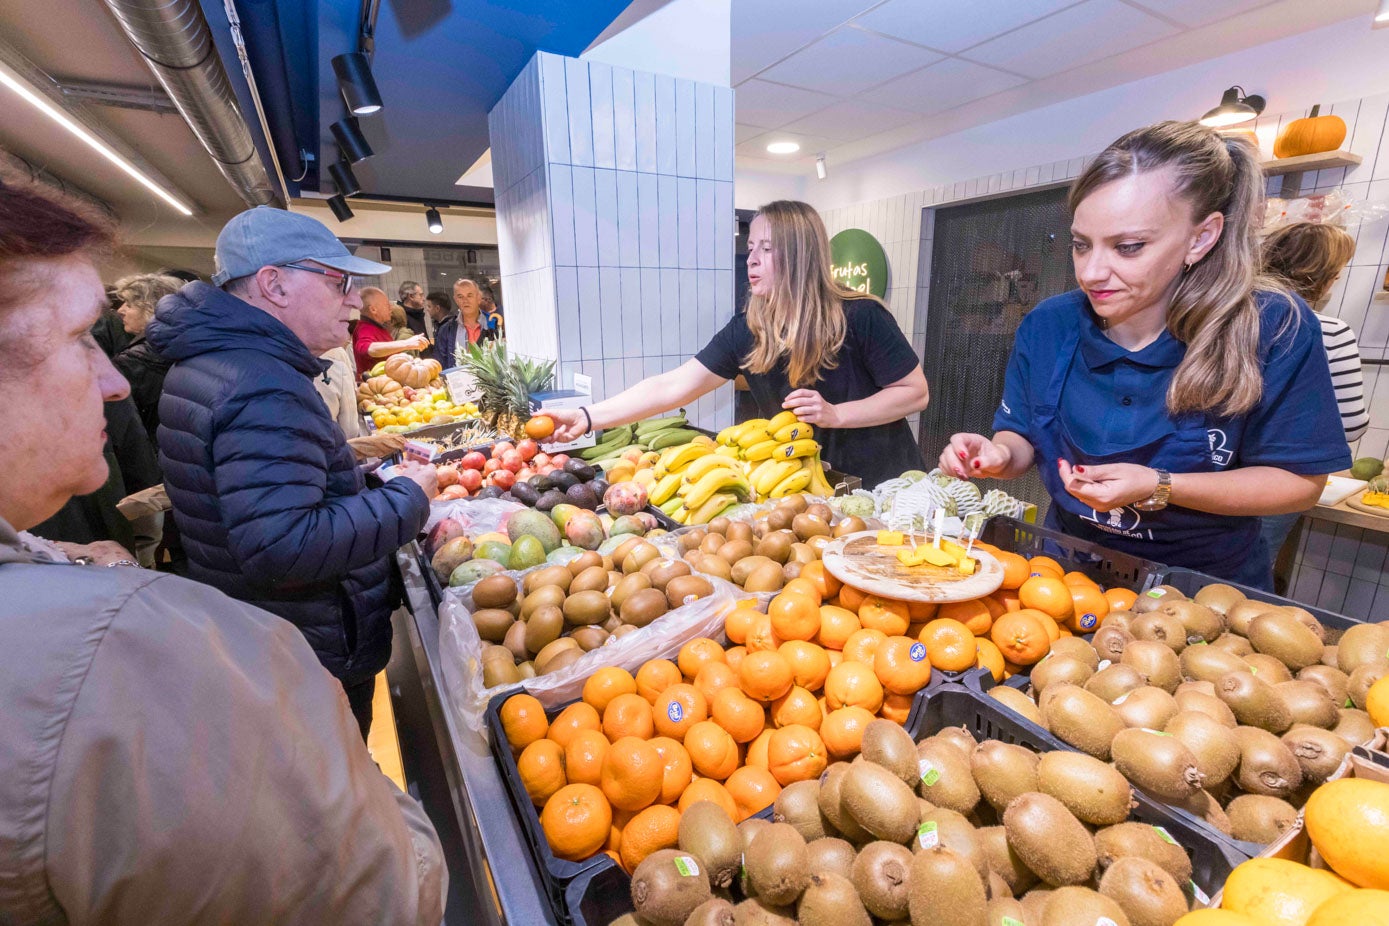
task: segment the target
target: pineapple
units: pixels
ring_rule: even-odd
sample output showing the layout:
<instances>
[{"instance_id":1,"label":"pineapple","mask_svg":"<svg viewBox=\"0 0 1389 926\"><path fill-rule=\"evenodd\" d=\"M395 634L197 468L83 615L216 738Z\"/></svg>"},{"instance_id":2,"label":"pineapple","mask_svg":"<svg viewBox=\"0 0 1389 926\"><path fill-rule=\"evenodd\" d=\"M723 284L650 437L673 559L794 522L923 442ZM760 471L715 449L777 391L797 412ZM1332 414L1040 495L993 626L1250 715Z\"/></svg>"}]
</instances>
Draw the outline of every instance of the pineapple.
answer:
<instances>
[{"instance_id":1,"label":"pineapple","mask_svg":"<svg viewBox=\"0 0 1389 926\"><path fill-rule=\"evenodd\" d=\"M524 422L530 417L530 395L552 388L554 362L533 361L523 357L509 357L503 342L493 342L484 345L464 344L457 349L457 359L459 366L474 377L479 393L476 404L482 416L493 429L521 437Z\"/></svg>"}]
</instances>

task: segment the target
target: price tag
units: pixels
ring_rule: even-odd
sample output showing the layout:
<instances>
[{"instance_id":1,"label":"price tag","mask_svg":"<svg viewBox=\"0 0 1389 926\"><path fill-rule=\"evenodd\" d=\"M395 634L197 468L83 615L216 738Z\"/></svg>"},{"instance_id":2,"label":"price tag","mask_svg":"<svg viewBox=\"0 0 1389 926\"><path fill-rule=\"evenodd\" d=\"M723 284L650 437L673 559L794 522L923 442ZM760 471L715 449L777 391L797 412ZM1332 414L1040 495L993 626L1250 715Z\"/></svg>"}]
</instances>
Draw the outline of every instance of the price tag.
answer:
<instances>
[{"instance_id":1,"label":"price tag","mask_svg":"<svg viewBox=\"0 0 1389 926\"><path fill-rule=\"evenodd\" d=\"M438 445L422 441L406 440L402 453L404 458L422 463L431 463L439 453Z\"/></svg>"},{"instance_id":2,"label":"price tag","mask_svg":"<svg viewBox=\"0 0 1389 926\"><path fill-rule=\"evenodd\" d=\"M1164 841L1172 845L1177 846L1178 844L1168 832L1165 828L1161 826L1153 825L1152 827Z\"/></svg>"}]
</instances>

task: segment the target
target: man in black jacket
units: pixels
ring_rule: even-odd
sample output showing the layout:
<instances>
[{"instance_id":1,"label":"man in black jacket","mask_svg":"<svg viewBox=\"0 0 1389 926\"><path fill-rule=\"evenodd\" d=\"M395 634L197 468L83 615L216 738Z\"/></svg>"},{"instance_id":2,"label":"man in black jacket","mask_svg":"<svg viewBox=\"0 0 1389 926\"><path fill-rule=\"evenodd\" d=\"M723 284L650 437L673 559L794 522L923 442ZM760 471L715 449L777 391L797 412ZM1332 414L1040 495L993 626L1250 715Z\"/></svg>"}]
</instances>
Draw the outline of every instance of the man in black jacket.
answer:
<instances>
[{"instance_id":1,"label":"man in black jacket","mask_svg":"<svg viewBox=\"0 0 1389 926\"><path fill-rule=\"evenodd\" d=\"M431 337L433 328L425 309L425 292L420 283L407 280L401 284L398 290L398 304L404 312L406 324L413 333Z\"/></svg>"}]
</instances>

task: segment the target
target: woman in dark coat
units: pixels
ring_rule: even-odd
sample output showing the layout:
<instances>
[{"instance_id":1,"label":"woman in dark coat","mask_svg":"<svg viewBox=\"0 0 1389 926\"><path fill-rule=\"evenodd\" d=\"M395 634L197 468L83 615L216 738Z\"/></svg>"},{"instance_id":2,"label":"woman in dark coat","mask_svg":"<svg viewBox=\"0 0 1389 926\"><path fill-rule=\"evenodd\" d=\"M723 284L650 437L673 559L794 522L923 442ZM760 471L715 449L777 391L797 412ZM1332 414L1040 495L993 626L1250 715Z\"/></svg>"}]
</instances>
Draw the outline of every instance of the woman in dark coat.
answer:
<instances>
[{"instance_id":1,"label":"woman in dark coat","mask_svg":"<svg viewBox=\"0 0 1389 926\"><path fill-rule=\"evenodd\" d=\"M170 365L145 339L145 329L160 299L179 290L183 284L178 278L161 274L140 274L123 278L114 285L116 296L121 302L118 311L126 332L133 338L126 347L113 357L113 363L130 384L131 396L151 444L157 447L158 407L165 377Z\"/></svg>"}]
</instances>

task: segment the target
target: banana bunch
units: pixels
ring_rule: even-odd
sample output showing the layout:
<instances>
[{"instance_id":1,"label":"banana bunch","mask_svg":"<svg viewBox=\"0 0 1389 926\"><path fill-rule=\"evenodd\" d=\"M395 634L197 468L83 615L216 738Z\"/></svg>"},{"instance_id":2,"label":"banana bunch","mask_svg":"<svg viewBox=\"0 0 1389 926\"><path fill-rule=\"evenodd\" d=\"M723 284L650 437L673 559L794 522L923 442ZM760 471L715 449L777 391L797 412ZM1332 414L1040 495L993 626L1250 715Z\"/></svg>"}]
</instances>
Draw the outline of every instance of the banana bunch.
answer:
<instances>
[{"instance_id":1,"label":"banana bunch","mask_svg":"<svg viewBox=\"0 0 1389 926\"><path fill-rule=\"evenodd\" d=\"M628 425L606 429L595 446L579 451L573 455L587 462L596 464L622 456L625 451L634 448L640 451L659 451L689 442L700 433L688 428L686 415L682 412L666 417L645 419Z\"/></svg>"},{"instance_id":2,"label":"banana bunch","mask_svg":"<svg viewBox=\"0 0 1389 926\"><path fill-rule=\"evenodd\" d=\"M744 460L749 464L748 480L757 500L782 497L800 492L807 492L826 497L832 496L834 491L825 478L819 455L820 449L812 426L799 421L791 411L783 411L771 419L754 419L725 429L717 436L718 454Z\"/></svg>"},{"instance_id":3,"label":"banana bunch","mask_svg":"<svg viewBox=\"0 0 1389 926\"><path fill-rule=\"evenodd\" d=\"M715 442L701 435L689 443L669 448L661 454L654 467L655 485L649 492L650 502L678 522L684 524L706 524L733 505L750 499L752 492L742 461L716 452Z\"/></svg>"}]
</instances>

